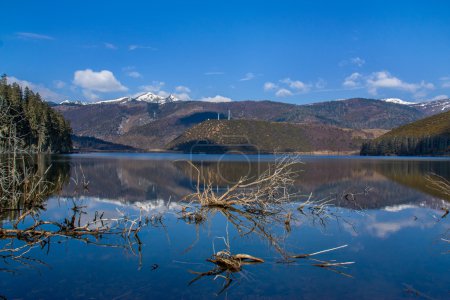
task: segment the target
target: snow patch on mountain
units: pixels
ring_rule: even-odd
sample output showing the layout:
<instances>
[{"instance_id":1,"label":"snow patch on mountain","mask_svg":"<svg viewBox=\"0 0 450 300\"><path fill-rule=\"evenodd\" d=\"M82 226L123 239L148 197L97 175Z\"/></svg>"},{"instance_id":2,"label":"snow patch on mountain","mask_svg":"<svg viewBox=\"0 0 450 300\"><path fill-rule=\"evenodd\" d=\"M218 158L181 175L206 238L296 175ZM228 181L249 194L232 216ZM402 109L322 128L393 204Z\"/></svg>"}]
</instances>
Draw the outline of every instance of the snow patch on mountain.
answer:
<instances>
[{"instance_id":1,"label":"snow patch on mountain","mask_svg":"<svg viewBox=\"0 0 450 300\"><path fill-rule=\"evenodd\" d=\"M450 110L450 99L440 99L442 100L438 100L432 101L419 103L412 105L415 107L433 112L433 113L444 112Z\"/></svg>"},{"instance_id":2,"label":"snow patch on mountain","mask_svg":"<svg viewBox=\"0 0 450 300\"><path fill-rule=\"evenodd\" d=\"M124 103L130 101L130 97L123 97L119 98L110 100L104 100L93 103L94 104L101 104L118 103Z\"/></svg>"},{"instance_id":3,"label":"snow patch on mountain","mask_svg":"<svg viewBox=\"0 0 450 300\"><path fill-rule=\"evenodd\" d=\"M406 105L412 105L417 103L405 101L401 99L397 98L384 98L386 99L382 99L382 101L392 103Z\"/></svg>"},{"instance_id":4,"label":"snow patch on mountain","mask_svg":"<svg viewBox=\"0 0 450 300\"><path fill-rule=\"evenodd\" d=\"M87 102L76 100L65 100L61 102L58 104L67 105L84 105L88 104Z\"/></svg>"},{"instance_id":5,"label":"snow patch on mountain","mask_svg":"<svg viewBox=\"0 0 450 300\"><path fill-rule=\"evenodd\" d=\"M61 102L60 104L65 105L86 105L109 104L121 104L133 101L152 103L163 104L178 101L182 101L172 94L166 97L154 94L155 93L148 92L132 97L123 97L115 99L107 100L103 100L95 102L90 102L76 101L66 100Z\"/></svg>"},{"instance_id":6,"label":"snow patch on mountain","mask_svg":"<svg viewBox=\"0 0 450 300\"><path fill-rule=\"evenodd\" d=\"M171 102L180 101L182 101L176 97L172 94L168 95L170 96L165 97L151 93L152 92L146 92L132 99L132 100L145 102L150 103L154 103L163 104Z\"/></svg>"}]
</instances>

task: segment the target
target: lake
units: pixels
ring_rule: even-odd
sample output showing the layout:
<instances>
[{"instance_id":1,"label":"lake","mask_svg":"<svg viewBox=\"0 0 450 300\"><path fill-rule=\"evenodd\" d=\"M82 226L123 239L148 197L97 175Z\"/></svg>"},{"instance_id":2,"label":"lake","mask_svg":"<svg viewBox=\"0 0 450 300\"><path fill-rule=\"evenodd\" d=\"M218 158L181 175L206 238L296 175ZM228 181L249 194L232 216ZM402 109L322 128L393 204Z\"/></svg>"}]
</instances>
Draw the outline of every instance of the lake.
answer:
<instances>
[{"instance_id":1,"label":"lake","mask_svg":"<svg viewBox=\"0 0 450 300\"><path fill-rule=\"evenodd\" d=\"M301 157L293 187L297 193L288 205L294 212L288 222L277 222L274 216L254 216L212 208L198 221L183 218L183 197L196 191L199 172L218 194L223 193L243 176L254 178L270 168L276 157L272 155L251 156L235 155L187 155L162 153L146 154L119 154L82 154L40 157L38 163L50 167L48 175L51 181L59 181L58 186L34 213L33 218L68 225L106 218L116 220L119 230L130 228L141 222L138 238L123 231L118 234L99 234L83 239L60 236L28 246L15 238L1 237L1 249L18 249L14 254L0 250L0 298L13 299L159 299L264 298L287 299L450 299L450 216L444 215L450 206L450 195L428 180L428 176L450 180L450 158L334 157ZM245 264L239 272L214 273L214 264L205 260L220 250L226 249L235 254L246 254L263 259L263 263ZM11 228L21 214L15 207L4 205L0 211L1 227ZM326 212L318 214L312 209L298 209L306 199L326 203ZM296 255L311 254L336 247L340 248L303 258L291 258ZM22 221L26 226L35 222L29 218Z\"/></svg>"}]
</instances>

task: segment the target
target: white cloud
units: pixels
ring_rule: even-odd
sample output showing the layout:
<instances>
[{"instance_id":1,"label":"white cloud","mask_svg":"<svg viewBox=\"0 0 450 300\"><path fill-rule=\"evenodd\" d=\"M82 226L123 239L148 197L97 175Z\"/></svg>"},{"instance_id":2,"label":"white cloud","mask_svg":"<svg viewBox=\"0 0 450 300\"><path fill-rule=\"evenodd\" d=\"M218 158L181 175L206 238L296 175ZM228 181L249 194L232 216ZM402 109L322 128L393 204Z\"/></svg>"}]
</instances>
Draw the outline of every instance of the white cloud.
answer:
<instances>
[{"instance_id":1,"label":"white cloud","mask_svg":"<svg viewBox=\"0 0 450 300\"><path fill-rule=\"evenodd\" d=\"M88 90L84 89L82 92L85 97L90 100L95 101L93 100L98 100L100 98L99 95L96 94L90 90Z\"/></svg>"},{"instance_id":2,"label":"white cloud","mask_svg":"<svg viewBox=\"0 0 450 300\"><path fill-rule=\"evenodd\" d=\"M53 83L54 87L58 89L61 89L65 87L66 85L67 84L63 81L59 80L54 80Z\"/></svg>"},{"instance_id":3,"label":"white cloud","mask_svg":"<svg viewBox=\"0 0 450 300\"><path fill-rule=\"evenodd\" d=\"M251 72L247 72L249 73L246 73L244 77L239 80L240 81L248 81L253 79L257 76L253 73Z\"/></svg>"},{"instance_id":4,"label":"white cloud","mask_svg":"<svg viewBox=\"0 0 450 300\"><path fill-rule=\"evenodd\" d=\"M178 92L183 93L190 93L191 91L188 87L184 86L178 86L174 89Z\"/></svg>"},{"instance_id":5,"label":"white cloud","mask_svg":"<svg viewBox=\"0 0 450 300\"><path fill-rule=\"evenodd\" d=\"M129 71L128 73L127 71L127 76L134 78L141 78L142 76L139 72L135 71Z\"/></svg>"},{"instance_id":6,"label":"white cloud","mask_svg":"<svg viewBox=\"0 0 450 300\"><path fill-rule=\"evenodd\" d=\"M324 89L326 87L327 83L324 79L320 78L316 81L315 86L315 88L320 89Z\"/></svg>"},{"instance_id":7,"label":"white cloud","mask_svg":"<svg viewBox=\"0 0 450 300\"><path fill-rule=\"evenodd\" d=\"M164 82L158 81L153 81L152 84L139 87L144 91L149 92L156 92L160 91L165 84Z\"/></svg>"},{"instance_id":8,"label":"white cloud","mask_svg":"<svg viewBox=\"0 0 450 300\"><path fill-rule=\"evenodd\" d=\"M171 95L172 94L166 91L161 90L156 93L158 96L166 98L167 97Z\"/></svg>"},{"instance_id":9,"label":"white cloud","mask_svg":"<svg viewBox=\"0 0 450 300\"><path fill-rule=\"evenodd\" d=\"M217 95L213 97L205 97L201 99L201 101L210 102L218 103L221 102L232 102L232 99L224 96L218 95Z\"/></svg>"},{"instance_id":10,"label":"white cloud","mask_svg":"<svg viewBox=\"0 0 450 300\"><path fill-rule=\"evenodd\" d=\"M16 36L21 39L32 40L54 40L54 38L50 36L36 33L28 32L20 32L16 33Z\"/></svg>"},{"instance_id":11,"label":"white cloud","mask_svg":"<svg viewBox=\"0 0 450 300\"><path fill-rule=\"evenodd\" d=\"M180 100L187 101L187 100L191 100L190 95L187 93L174 93L173 95Z\"/></svg>"},{"instance_id":12,"label":"white cloud","mask_svg":"<svg viewBox=\"0 0 450 300\"><path fill-rule=\"evenodd\" d=\"M132 51L139 49L158 50L157 49L151 46L145 46L141 45L133 44L131 46L130 44L128 48L131 52Z\"/></svg>"},{"instance_id":13,"label":"white cloud","mask_svg":"<svg viewBox=\"0 0 450 300\"><path fill-rule=\"evenodd\" d=\"M206 72L203 74L208 76L211 75L221 75L225 74L224 72L216 71L212 71L208 72Z\"/></svg>"},{"instance_id":14,"label":"white cloud","mask_svg":"<svg viewBox=\"0 0 450 300\"><path fill-rule=\"evenodd\" d=\"M350 63L359 67L363 66L365 64L365 60L359 57L355 57L350 59Z\"/></svg>"},{"instance_id":15,"label":"white cloud","mask_svg":"<svg viewBox=\"0 0 450 300\"><path fill-rule=\"evenodd\" d=\"M359 57L354 57L347 60L344 60L339 63L339 66L342 67L349 65L353 65L358 67L362 67L365 63L365 60Z\"/></svg>"},{"instance_id":16,"label":"white cloud","mask_svg":"<svg viewBox=\"0 0 450 300\"><path fill-rule=\"evenodd\" d=\"M280 89L274 94L278 97L288 97L293 95L293 94L290 90L283 88Z\"/></svg>"},{"instance_id":17,"label":"white cloud","mask_svg":"<svg viewBox=\"0 0 450 300\"><path fill-rule=\"evenodd\" d=\"M275 94L276 97L287 97L295 95L309 92L313 86L320 89L324 87L326 83L323 79L319 79L315 85L305 83L299 80L293 80L289 78L285 78L278 81L278 83L270 82L266 82L263 87L265 91L276 91Z\"/></svg>"},{"instance_id":18,"label":"white cloud","mask_svg":"<svg viewBox=\"0 0 450 300\"><path fill-rule=\"evenodd\" d=\"M105 42L104 44L105 48L113 50L115 50L119 48L115 45L114 44Z\"/></svg>"},{"instance_id":19,"label":"white cloud","mask_svg":"<svg viewBox=\"0 0 450 300\"><path fill-rule=\"evenodd\" d=\"M264 83L264 90L266 91L270 91L278 88L278 85L272 82L268 82Z\"/></svg>"},{"instance_id":20,"label":"white cloud","mask_svg":"<svg viewBox=\"0 0 450 300\"><path fill-rule=\"evenodd\" d=\"M75 85L80 87L91 92L100 92L104 93L111 92L126 91L129 89L124 86L117 80L112 72L107 70L104 70L97 72L90 69L85 70L79 70L74 73L74 78L73 82Z\"/></svg>"},{"instance_id":21,"label":"white cloud","mask_svg":"<svg viewBox=\"0 0 450 300\"><path fill-rule=\"evenodd\" d=\"M292 89L296 91L301 93L308 92L310 89L310 85L304 83L304 82L297 80L291 80L290 78L286 78L279 81L289 86Z\"/></svg>"},{"instance_id":22,"label":"white cloud","mask_svg":"<svg viewBox=\"0 0 450 300\"><path fill-rule=\"evenodd\" d=\"M442 94L444 95L439 95L432 98L431 101L442 100L446 100L450 98L448 95Z\"/></svg>"},{"instance_id":23,"label":"white cloud","mask_svg":"<svg viewBox=\"0 0 450 300\"><path fill-rule=\"evenodd\" d=\"M377 216L368 216L365 221L364 229L370 234L375 236L379 238L386 238L390 236L408 228L430 228L435 224L433 220L428 221L427 216L418 215L418 219L426 221L418 222L413 219L408 217L404 218L399 218L394 221L383 221L377 220ZM415 212L416 215L421 213L414 210L410 211Z\"/></svg>"},{"instance_id":24,"label":"white cloud","mask_svg":"<svg viewBox=\"0 0 450 300\"><path fill-rule=\"evenodd\" d=\"M442 77L440 78L441 82L441 87L444 88L450 88L450 77L446 76L447 77Z\"/></svg>"},{"instance_id":25,"label":"white cloud","mask_svg":"<svg viewBox=\"0 0 450 300\"><path fill-rule=\"evenodd\" d=\"M8 77L8 82L12 83L16 83L19 85L23 88L27 87L36 93L39 93L44 100L51 101L57 101L62 100L63 96L49 89L43 85L30 82L25 80L21 80L15 77Z\"/></svg>"},{"instance_id":26,"label":"white cloud","mask_svg":"<svg viewBox=\"0 0 450 300\"><path fill-rule=\"evenodd\" d=\"M375 72L368 76L366 82L369 93L376 95L379 89L394 89L406 91L412 93L417 93L420 89L423 93L423 91L429 89L434 89L434 84L423 81L419 83L407 83L396 77L391 75L388 71L381 71L379 72Z\"/></svg>"},{"instance_id":27,"label":"white cloud","mask_svg":"<svg viewBox=\"0 0 450 300\"><path fill-rule=\"evenodd\" d=\"M344 87L353 88L360 86L361 82L362 76L360 73L354 72L356 73L352 73L350 76L346 77L343 83L343 85Z\"/></svg>"},{"instance_id":28,"label":"white cloud","mask_svg":"<svg viewBox=\"0 0 450 300\"><path fill-rule=\"evenodd\" d=\"M350 89L354 88L358 88L365 87L369 93L373 95L377 95L380 89L390 89L403 91L411 93L416 97L422 97L426 96L428 90L431 90L435 88L433 84L423 81L419 83L409 83L404 81L399 78L392 75L387 71L381 71L377 72L374 72L366 76L356 72L353 73L344 79L343 86Z\"/></svg>"}]
</instances>

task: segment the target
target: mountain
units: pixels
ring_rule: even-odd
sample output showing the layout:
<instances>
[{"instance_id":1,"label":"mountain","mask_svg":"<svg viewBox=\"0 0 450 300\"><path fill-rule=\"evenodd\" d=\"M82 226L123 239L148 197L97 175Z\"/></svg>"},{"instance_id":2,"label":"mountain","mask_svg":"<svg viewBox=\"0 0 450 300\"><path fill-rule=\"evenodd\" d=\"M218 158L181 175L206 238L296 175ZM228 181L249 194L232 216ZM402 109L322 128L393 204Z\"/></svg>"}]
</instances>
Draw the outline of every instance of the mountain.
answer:
<instances>
[{"instance_id":1,"label":"mountain","mask_svg":"<svg viewBox=\"0 0 450 300\"><path fill-rule=\"evenodd\" d=\"M182 151L186 153L221 153L233 151L255 153L294 152L305 152L328 151L338 152L347 151L354 151L359 149L363 141L374 137L373 133L359 130L344 129L324 124L296 124L281 122L272 122L252 120L208 120L192 127L168 144L167 148L171 150Z\"/></svg>"},{"instance_id":2,"label":"mountain","mask_svg":"<svg viewBox=\"0 0 450 300\"><path fill-rule=\"evenodd\" d=\"M443 112L449 111L450 109L450 99L440 99L440 100L418 103L411 105L411 107L415 108L423 112L424 112L424 114L428 116Z\"/></svg>"},{"instance_id":3,"label":"mountain","mask_svg":"<svg viewBox=\"0 0 450 300\"><path fill-rule=\"evenodd\" d=\"M88 104L78 103L63 103L52 108L62 113L70 121L74 133L78 136L93 137L113 143L126 145L140 150L162 149L171 141L193 126L209 119L228 118L229 111L232 119L260 120L272 122L305 123L323 124L337 127L355 129L376 129L380 133L428 116L432 111L419 106L394 103L386 101L359 98L302 105L291 104L269 101L240 101L215 103L202 101L177 101L174 97L160 98L150 92L136 97L127 97Z\"/></svg>"},{"instance_id":4,"label":"mountain","mask_svg":"<svg viewBox=\"0 0 450 300\"><path fill-rule=\"evenodd\" d=\"M431 116L394 129L383 135L371 141L364 143L360 153L363 155L450 155L450 111Z\"/></svg>"},{"instance_id":5,"label":"mountain","mask_svg":"<svg viewBox=\"0 0 450 300\"><path fill-rule=\"evenodd\" d=\"M102 103L94 105L60 105L54 108L59 111L70 120L74 133L79 136L95 137L109 142L118 143L146 150L158 148L162 148L169 142L194 125L208 119L226 118L230 109L233 118L241 118L271 120L293 108L296 105L264 101L259 102L253 101L222 103L217 103L198 101L174 101L161 104L138 101L127 101L118 103Z\"/></svg>"},{"instance_id":6,"label":"mountain","mask_svg":"<svg viewBox=\"0 0 450 300\"><path fill-rule=\"evenodd\" d=\"M150 92L139 95L140 96L134 97L136 98L131 98L131 100L147 102L148 103L152 103L163 104L172 102L176 101L180 101L178 98L171 94L170 95L166 97L161 97L163 96L156 95Z\"/></svg>"},{"instance_id":7,"label":"mountain","mask_svg":"<svg viewBox=\"0 0 450 300\"><path fill-rule=\"evenodd\" d=\"M384 98L386 99L382 99L382 101L389 102L389 103L393 103L405 105L411 105L415 104L414 102L410 102L402 100L403 99L395 98Z\"/></svg>"},{"instance_id":8,"label":"mountain","mask_svg":"<svg viewBox=\"0 0 450 300\"><path fill-rule=\"evenodd\" d=\"M95 102L76 101L66 100L62 101L59 105L69 105L73 106L86 105L110 104L122 104L133 101L150 103L163 104L171 102L182 101L172 94L166 97L149 92L148 92L132 97L123 97L115 99L107 100L103 100Z\"/></svg>"},{"instance_id":9,"label":"mountain","mask_svg":"<svg viewBox=\"0 0 450 300\"><path fill-rule=\"evenodd\" d=\"M411 122L424 117L424 114L420 111L407 105L404 105L371 99L357 98L352 99L317 103L306 105L300 105L295 107L280 117L277 121L294 122L317 122L346 128L363 129L373 128L388 129Z\"/></svg>"},{"instance_id":10,"label":"mountain","mask_svg":"<svg viewBox=\"0 0 450 300\"><path fill-rule=\"evenodd\" d=\"M406 101L398 98L385 98L387 99L382 99L382 101L410 106L422 112L428 116L436 114L450 110L450 98L434 100L426 101L418 103Z\"/></svg>"}]
</instances>

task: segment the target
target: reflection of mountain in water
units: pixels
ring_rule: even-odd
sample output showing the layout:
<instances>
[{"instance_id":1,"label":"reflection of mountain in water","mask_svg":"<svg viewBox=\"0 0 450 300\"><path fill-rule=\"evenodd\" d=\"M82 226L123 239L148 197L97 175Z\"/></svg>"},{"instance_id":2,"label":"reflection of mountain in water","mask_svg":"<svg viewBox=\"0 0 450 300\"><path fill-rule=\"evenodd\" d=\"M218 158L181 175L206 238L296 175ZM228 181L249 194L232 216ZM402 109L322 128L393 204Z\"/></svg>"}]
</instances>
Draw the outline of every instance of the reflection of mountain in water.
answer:
<instances>
[{"instance_id":1,"label":"reflection of mountain in water","mask_svg":"<svg viewBox=\"0 0 450 300\"><path fill-rule=\"evenodd\" d=\"M431 207L438 207L442 206L442 201L433 197L449 200L441 193L432 193L432 189L418 189L414 186L406 186L401 182L389 177L388 170L404 174L404 178L408 180L413 176L422 186L426 185L425 175L431 171L444 177L449 176L446 172L450 166L450 162L410 161L400 161L384 160L330 159L311 159L298 166L299 175L295 183L296 188L304 194L312 193L315 199L323 199L329 197L335 199L333 204L342 207L370 209L403 204L410 204L423 205ZM212 182L220 187L225 187L235 182L244 174L254 179L259 172L266 171L270 163L246 163L204 162L195 164L201 171L201 182ZM191 177L193 181L197 181L197 172L187 164L181 164L177 165L185 169L184 174ZM414 173L409 172L411 163L417 166ZM356 194L352 196L343 197L348 194Z\"/></svg>"},{"instance_id":2,"label":"reflection of mountain in water","mask_svg":"<svg viewBox=\"0 0 450 300\"><path fill-rule=\"evenodd\" d=\"M405 186L422 192L430 195L450 201L450 196L442 191L437 189L427 180L423 177L430 174L436 174L450 181L450 163L447 161L389 161L389 163L379 164L377 167L377 171L388 178Z\"/></svg>"},{"instance_id":3,"label":"reflection of mountain in water","mask_svg":"<svg viewBox=\"0 0 450 300\"><path fill-rule=\"evenodd\" d=\"M177 200L190 192L190 183L170 161L139 160L129 159L112 159L72 158L71 162L73 170L71 176L76 176L80 177L82 172L89 182L88 190L82 191L81 195L99 198L120 200L125 203L143 201L152 201L160 199L170 199ZM63 189L63 196L72 196L76 187L73 181Z\"/></svg>"},{"instance_id":4,"label":"reflection of mountain in water","mask_svg":"<svg viewBox=\"0 0 450 300\"><path fill-rule=\"evenodd\" d=\"M427 161L344 159L309 159L298 167L299 176L296 180L296 187L307 196L312 192L315 199L322 199L328 197L336 197L334 205L352 208L379 208L407 204L422 205L430 207L442 206L442 201L445 197L427 188L424 176L431 171L449 179L450 162L442 161ZM121 158L105 158L99 159L74 157L71 161L73 176L81 170L90 182L88 190L83 192L83 196L119 201L123 203L148 203L152 201L178 201L192 191L197 181L197 171L187 162L179 161ZM194 162L201 173L201 178L212 182L218 189L230 186L242 176L254 178L269 167L268 162ZM72 181L62 192L66 196L72 196L75 187ZM352 197L341 197L349 193L357 194L354 202ZM369 193L363 194L367 188L372 188Z\"/></svg>"}]
</instances>

